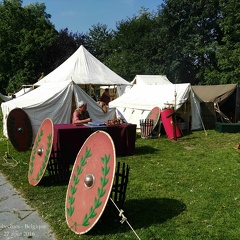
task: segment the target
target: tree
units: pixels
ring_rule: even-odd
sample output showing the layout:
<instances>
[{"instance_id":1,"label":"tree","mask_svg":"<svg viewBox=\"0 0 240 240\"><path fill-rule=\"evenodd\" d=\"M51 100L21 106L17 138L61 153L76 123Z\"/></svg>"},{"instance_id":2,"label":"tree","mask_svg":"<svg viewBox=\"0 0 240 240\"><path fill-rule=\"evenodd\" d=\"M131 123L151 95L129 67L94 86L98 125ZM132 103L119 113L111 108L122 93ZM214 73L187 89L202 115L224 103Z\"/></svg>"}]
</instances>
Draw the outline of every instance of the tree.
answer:
<instances>
[{"instance_id":1,"label":"tree","mask_svg":"<svg viewBox=\"0 0 240 240\"><path fill-rule=\"evenodd\" d=\"M64 28L66 29L62 29L58 32L57 37L51 49L53 57L52 56L53 61L53 65L48 65L52 67L49 70L49 72L55 69L56 68L71 56L81 45L85 45L86 43L86 35L82 33L83 34L69 32L68 28Z\"/></svg>"},{"instance_id":2,"label":"tree","mask_svg":"<svg viewBox=\"0 0 240 240\"><path fill-rule=\"evenodd\" d=\"M212 83L216 84L217 83L225 84L230 83L240 83L240 71L239 67L240 63L240 41L239 43L240 35L240 2L237 0L230 0L228 1L220 1L222 10L220 19L219 24L221 29L223 33L223 37L221 42L217 45L216 52L217 64L217 68L212 71L206 73L208 79L212 79Z\"/></svg>"},{"instance_id":3,"label":"tree","mask_svg":"<svg viewBox=\"0 0 240 240\"><path fill-rule=\"evenodd\" d=\"M45 70L49 52L51 52L51 47L57 36L57 33L50 21L50 15L45 12L46 8L44 4L39 4L39 3L27 5L26 7L22 7L22 1L18 0L7 1L7 0L0 3L0 35L1 33L0 44L1 49L0 56L0 92L12 92L17 90L24 84L31 84L37 82L37 76L39 76L41 72Z\"/></svg>"},{"instance_id":4,"label":"tree","mask_svg":"<svg viewBox=\"0 0 240 240\"><path fill-rule=\"evenodd\" d=\"M155 26L154 13L149 13L146 9L142 8L138 16L133 16L132 18L128 18L126 21L122 20L117 25L117 29L114 33L113 37L109 45L110 53L105 62L116 72L121 76L127 80L132 80L136 74L154 74L158 73L158 66L154 63L153 58L155 52L156 54L156 48L152 43L151 34Z\"/></svg>"},{"instance_id":5,"label":"tree","mask_svg":"<svg viewBox=\"0 0 240 240\"><path fill-rule=\"evenodd\" d=\"M108 29L107 26L108 25L98 23L97 25L93 25L89 30L86 37L86 42L85 46L88 50L92 54L98 59L102 62L104 62L109 54L110 51L108 43L112 38L113 34L112 30Z\"/></svg>"},{"instance_id":6,"label":"tree","mask_svg":"<svg viewBox=\"0 0 240 240\"><path fill-rule=\"evenodd\" d=\"M171 79L174 79L174 82L190 82L193 84L206 83L205 74L207 70L216 68L216 58L215 54L216 50L216 45L222 40L222 32L218 25L219 21L221 9L218 0L211 0L207 1L205 0L191 1L185 0L181 1L173 0L168 0L159 15L159 20L163 25L161 33L165 37L162 42L165 45L161 47L162 51L162 58L166 58L166 70Z\"/></svg>"}]
</instances>

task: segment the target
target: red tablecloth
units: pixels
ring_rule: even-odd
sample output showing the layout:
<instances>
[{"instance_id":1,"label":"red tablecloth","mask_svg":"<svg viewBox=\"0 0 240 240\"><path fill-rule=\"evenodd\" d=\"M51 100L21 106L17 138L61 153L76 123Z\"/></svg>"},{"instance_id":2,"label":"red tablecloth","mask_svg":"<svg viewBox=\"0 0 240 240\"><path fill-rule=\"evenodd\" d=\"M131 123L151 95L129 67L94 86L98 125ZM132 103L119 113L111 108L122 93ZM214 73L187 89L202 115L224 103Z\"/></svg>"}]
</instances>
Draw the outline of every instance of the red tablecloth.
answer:
<instances>
[{"instance_id":1,"label":"red tablecloth","mask_svg":"<svg viewBox=\"0 0 240 240\"><path fill-rule=\"evenodd\" d=\"M78 153L81 147L87 138L95 131L100 130L107 132L112 138L115 146L117 156L123 156L135 154L136 124L124 124L118 125L90 127L86 126L75 126L71 124L54 124L54 130L53 151L58 153L60 159L64 162L69 164L73 164Z\"/></svg>"}]
</instances>

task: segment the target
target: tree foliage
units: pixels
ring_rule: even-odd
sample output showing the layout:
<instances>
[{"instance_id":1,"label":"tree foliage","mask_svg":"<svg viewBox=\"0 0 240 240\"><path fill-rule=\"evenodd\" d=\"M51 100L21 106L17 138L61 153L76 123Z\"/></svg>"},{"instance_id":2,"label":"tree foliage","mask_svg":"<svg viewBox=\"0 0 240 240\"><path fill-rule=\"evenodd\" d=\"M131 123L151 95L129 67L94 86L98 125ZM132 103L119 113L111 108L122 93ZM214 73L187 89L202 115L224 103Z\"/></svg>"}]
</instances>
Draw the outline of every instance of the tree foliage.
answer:
<instances>
[{"instance_id":1,"label":"tree foliage","mask_svg":"<svg viewBox=\"0 0 240 240\"><path fill-rule=\"evenodd\" d=\"M52 63L51 68L47 73L54 70L56 68L66 60L82 45L86 45L86 35L82 33L75 33L69 32L68 28L64 28L66 29L62 29L57 33L57 37L56 39L52 45L51 52L52 50ZM51 63L47 64L50 65L50 64Z\"/></svg>"},{"instance_id":2,"label":"tree foliage","mask_svg":"<svg viewBox=\"0 0 240 240\"><path fill-rule=\"evenodd\" d=\"M158 7L157 14L149 13L146 9L142 9L138 15L121 22L118 25L110 45L112 53L105 59L109 66L126 79L131 80L137 74L165 74L174 83L178 83L189 82L193 84L207 84L236 83L239 81L239 40L240 24L239 13L240 2L237 0L226 1L222 0L199 0L195 1L181 0L166 0L164 4Z\"/></svg>"},{"instance_id":3,"label":"tree foliage","mask_svg":"<svg viewBox=\"0 0 240 240\"><path fill-rule=\"evenodd\" d=\"M106 24L102 24L98 23L99 24L94 25L90 28L88 33L86 37L86 41L85 46L91 53L92 54L101 61L104 61L109 54L109 51L110 49L108 45L109 41L112 39L113 35L112 30L108 29Z\"/></svg>"},{"instance_id":4,"label":"tree foliage","mask_svg":"<svg viewBox=\"0 0 240 240\"><path fill-rule=\"evenodd\" d=\"M50 20L51 16L47 14L45 5L37 3L22 7L22 0L5 0L0 3L0 48L0 92L6 92L19 89L22 84L33 84L42 73L46 74L53 70L69 57L80 45L84 45L93 55L125 79L130 81L138 74L164 74L174 83L189 82L193 84L209 84L236 83L240 81L240 72L239 68L240 56L240 0L198 0L194 1L182 0L166 0L153 13L142 7L138 14L116 23L116 30L109 30L106 24L97 24L92 26L86 34L69 32L67 28L56 31Z\"/></svg>"},{"instance_id":5,"label":"tree foliage","mask_svg":"<svg viewBox=\"0 0 240 240\"><path fill-rule=\"evenodd\" d=\"M151 42L151 34L155 27L154 13L149 13L146 9L142 8L138 16L134 16L131 18L129 18L125 21L123 20L117 23L117 29L114 33L113 37L109 45L111 52L105 60L108 65L119 74L124 78L131 81L136 74L158 74L158 67L154 64L153 66L153 57L157 50L155 46Z\"/></svg>"},{"instance_id":6,"label":"tree foliage","mask_svg":"<svg viewBox=\"0 0 240 240\"><path fill-rule=\"evenodd\" d=\"M0 68L1 76L0 74L1 91L13 91L21 86L21 85L36 82L37 77L42 70L45 69L45 65L48 61L48 53L56 37L56 32L53 25L49 22L50 16L45 11L46 8L44 4L31 4L25 7L22 7L22 1L18 0L7 1L7 0L0 4L0 35L1 33L0 44L1 49L0 56Z\"/></svg>"},{"instance_id":7,"label":"tree foliage","mask_svg":"<svg viewBox=\"0 0 240 240\"><path fill-rule=\"evenodd\" d=\"M240 35L240 2L237 0L230 0L228 1L220 1L222 9L221 20L219 25L223 33L223 37L221 42L217 45L216 54L217 64L218 68L213 71L208 73L211 79L215 79L215 85L219 82L216 80L220 78L222 84L229 83L240 82L240 71L239 67L240 63L240 41L239 43Z\"/></svg>"}]
</instances>

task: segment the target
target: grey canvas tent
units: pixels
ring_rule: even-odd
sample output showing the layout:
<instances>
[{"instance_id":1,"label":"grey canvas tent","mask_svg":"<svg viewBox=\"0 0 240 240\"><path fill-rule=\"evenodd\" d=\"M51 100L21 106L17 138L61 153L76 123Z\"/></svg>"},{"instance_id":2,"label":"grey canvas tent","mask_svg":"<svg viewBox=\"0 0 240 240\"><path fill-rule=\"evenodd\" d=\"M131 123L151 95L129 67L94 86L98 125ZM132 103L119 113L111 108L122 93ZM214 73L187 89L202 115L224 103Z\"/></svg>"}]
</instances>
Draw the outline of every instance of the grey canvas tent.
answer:
<instances>
[{"instance_id":1,"label":"grey canvas tent","mask_svg":"<svg viewBox=\"0 0 240 240\"><path fill-rule=\"evenodd\" d=\"M206 128L211 129L215 128L215 122L219 121L220 122L237 122L239 119L240 106L239 105L239 93L237 84L224 84L220 85L214 85L192 86L193 91L197 95L200 100L200 108L202 119Z\"/></svg>"}]
</instances>

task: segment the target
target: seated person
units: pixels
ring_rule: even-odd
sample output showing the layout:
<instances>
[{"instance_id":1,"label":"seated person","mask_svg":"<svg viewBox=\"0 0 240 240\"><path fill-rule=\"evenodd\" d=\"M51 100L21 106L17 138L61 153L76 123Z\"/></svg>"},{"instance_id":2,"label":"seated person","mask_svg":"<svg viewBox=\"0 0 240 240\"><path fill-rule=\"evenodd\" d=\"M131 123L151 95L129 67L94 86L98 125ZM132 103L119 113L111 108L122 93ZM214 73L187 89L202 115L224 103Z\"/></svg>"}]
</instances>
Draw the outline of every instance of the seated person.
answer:
<instances>
[{"instance_id":1,"label":"seated person","mask_svg":"<svg viewBox=\"0 0 240 240\"><path fill-rule=\"evenodd\" d=\"M76 124L81 125L89 122L92 121L90 117L89 112L87 110L87 103L83 102L85 101L80 101L78 105L78 109L75 110L72 117L72 124Z\"/></svg>"}]
</instances>

